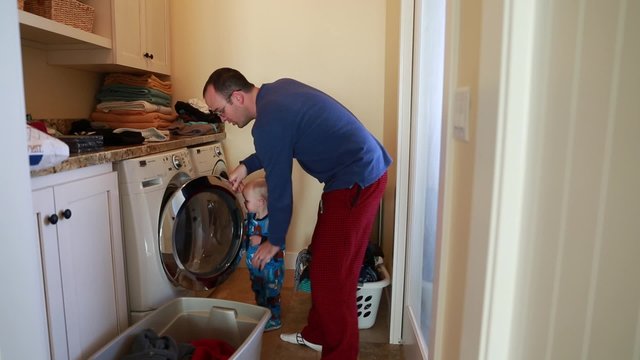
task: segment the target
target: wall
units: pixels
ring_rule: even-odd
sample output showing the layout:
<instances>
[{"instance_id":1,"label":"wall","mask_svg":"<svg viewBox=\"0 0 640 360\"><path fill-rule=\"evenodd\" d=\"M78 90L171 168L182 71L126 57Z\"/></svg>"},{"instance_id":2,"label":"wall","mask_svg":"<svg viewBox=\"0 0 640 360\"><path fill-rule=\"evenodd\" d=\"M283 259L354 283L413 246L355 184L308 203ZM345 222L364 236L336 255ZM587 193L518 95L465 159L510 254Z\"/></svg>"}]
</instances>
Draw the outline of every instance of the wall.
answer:
<instances>
[{"instance_id":1,"label":"wall","mask_svg":"<svg viewBox=\"0 0 640 360\"><path fill-rule=\"evenodd\" d=\"M22 45L23 76L26 105L26 112L31 114L34 119L72 119L87 118L96 105L95 97L101 85L102 77L100 73L79 70L57 66L48 65L46 61L46 51Z\"/></svg>"},{"instance_id":2,"label":"wall","mask_svg":"<svg viewBox=\"0 0 640 360\"><path fill-rule=\"evenodd\" d=\"M386 89L387 75L386 60L386 0L376 0L301 2L294 0L266 1L195 1L183 2L172 0L172 66L175 101L201 97L203 85L211 72L220 67L232 67L238 69L252 82L258 86L282 77L292 77L319 88L333 96L350 109L381 142L392 146L387 137L394 138L394 133L385 134L385 102L390 96ZM294 195L294 213L287 239L287 251L295 254L309 244L315 223L317 207L322 186L296 166L293 173ZM254 150L249 126L243 130L228 125L225 143L229 164L232 168ZM385 220L385 228L392 228L392 224ZM395 149L389 149L393 157Z\"/></svg>"},{"instance_id":3,"label":"wall","mask_svg":"<svg viewBox=\"0 0 640 360\"><path fill-rule=\"evenodd\" d=\"M566 1L523 2L506 0L484 0L483 9L479 92L480 104L477 117L474 182L466 282L464 292L463 335L460 342L459 359L636 359L640 357L640 285L633 276L640 272L640 223L640 193L637 188L640 178L638 163L640 128L638 121L640 91L637 86L639 81L640 45L636 38L640 30L640 3L623 0L606 2ZM452 354L441 358L457 358Z\"/></svg>"},{"instance_id":4,"label":"wall","mask_svg":"<svg viewBox=\"0 0 640 360\"><path fill-rule=\"evenodd\" d=\"M633 275L640 273L640 190L640 168L639 164L640 144L640 92L638 88L640 56L640 2L620 0L603 2L566 1L561 2L547 0L538 3L536 50L533 58L534 68L533 121L529 130L530 147L526 170L529 178L523 232L518 281L514 302L518 306L512 333L516 334L509 358L518 359L640 359L640 317L640 284Z\"/></svg>"},{"instance_id":5,"label":"wall","mask_svg":"<svg viewBox=\"0 0 640 360\"><path fill-rule=\"evenodd\" d=\"M474 172L474 162L476 142L476 131L479 84L479 71L482 1L472 0L451 1L448 8L447 51L445 62L447 77L445 84L445 110L448 115L452 113L451 104L453 92L458 88L466 87L470 88L469 131L469 142L453 139L451 120L449 116L446 135L446 151L444 185L445 195L443 207L443 230L440 261L443 265L439 270L441 279L446 279L446 283L439 284L440 291L445 291L437 308L441 313L436 317L438 335L434 348L437 359L460 359L460 342L462 331L462 310L464 302L471 217L471 206Z\"/></svg>"}]
</instances>

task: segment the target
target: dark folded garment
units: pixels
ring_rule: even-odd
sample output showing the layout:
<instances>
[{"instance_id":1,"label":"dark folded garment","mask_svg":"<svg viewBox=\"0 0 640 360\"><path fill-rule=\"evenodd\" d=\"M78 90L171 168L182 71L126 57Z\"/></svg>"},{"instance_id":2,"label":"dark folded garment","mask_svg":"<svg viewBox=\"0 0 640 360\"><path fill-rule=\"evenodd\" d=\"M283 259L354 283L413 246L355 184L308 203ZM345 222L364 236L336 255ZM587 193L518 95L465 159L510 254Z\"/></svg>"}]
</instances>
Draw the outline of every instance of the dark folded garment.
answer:
<instances>
[{"instance_id":1,"label":"dark folded garment","mask_svg":"<svg viewBox=\"0 0 640 360\"><path fill-rule=\"evenodd\" d=\"M135 145L143 143L145 140L144 136L139 132L130 131L126 131L119 133L113 133L113 129L97 129L93 128L90 121L84 119L73 122L71 128L71 133L78 135L82 134L99 135L103 137L103 146L116 146Z\"/></svg>"},{"instance_id":2,"label":"dark folded garment","mask_svg":"<svg viewBox=\"0 0 640 360\"><path fill-rule=\"evenodd\" d=\"M116 146L131 145L142 144L145 140L144 136L140 132L134 131L125 131L118 133L113 133L113 130L107 130L110 132L108 136L105 137L105 144L111 146Z\"/></svg>"},{"instance_id":3,"label":"dark folded garment","mask_svg":"<svg viewBox=\"0 0 640 360\"><path fill-rule=\"evenodd\" d=\"M174 107L176 111L179 115L186 115L190 120L188 121L195 121L213 123L218 123L222 122L218 115L209 110L208 114L204 112L193 106L188 103L181 101L177 101Z\"/></svg>"},{"instance_id":4,"label":"dark folded garment","mask_svg":"<svg viewBox=\"0 0 640 360\"><path fill-rule=\"evenodd\" d=\"M103 135L64 135L57 138L68 144L70 153L80 153L101 150L103 147Z\"/></svg>"}]
</instances>

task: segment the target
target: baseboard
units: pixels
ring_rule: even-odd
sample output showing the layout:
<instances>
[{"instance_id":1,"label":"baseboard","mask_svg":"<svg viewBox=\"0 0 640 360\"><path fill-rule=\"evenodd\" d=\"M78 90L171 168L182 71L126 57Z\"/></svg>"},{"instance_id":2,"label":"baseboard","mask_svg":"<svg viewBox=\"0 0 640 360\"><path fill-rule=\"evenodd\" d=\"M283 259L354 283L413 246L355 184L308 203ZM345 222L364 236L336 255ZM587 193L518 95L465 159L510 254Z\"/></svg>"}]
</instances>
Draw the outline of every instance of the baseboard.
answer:
<instances>
[{"instance_id":1,"label":"baseboard","mask_svg":"<svg viewBox=\"0 0 640 360\"><path fill-rule=\"evenodd\" d=\"M299 253L300 252L285 252L285 269L295 269L296 260Z\"/></svg>"}]
</instances>

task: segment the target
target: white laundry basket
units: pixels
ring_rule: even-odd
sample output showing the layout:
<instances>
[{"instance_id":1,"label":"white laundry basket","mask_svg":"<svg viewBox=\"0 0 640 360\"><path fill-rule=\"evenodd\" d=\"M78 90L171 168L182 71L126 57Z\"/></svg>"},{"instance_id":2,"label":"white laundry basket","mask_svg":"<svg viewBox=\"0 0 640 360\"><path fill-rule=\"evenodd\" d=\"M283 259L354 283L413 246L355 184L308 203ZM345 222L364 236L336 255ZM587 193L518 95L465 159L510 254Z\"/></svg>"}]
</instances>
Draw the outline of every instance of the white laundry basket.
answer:
<instances>
[{"instance_id":1,"label":"white laundry basket","mask_svg":"<svg viewBox=\"0 0 640 360\"><path fill-rule=\"evenodd\" d=\"M368 282L358 286L356 297L357 303L358 325L358 329L367 329L371 327L375 324L380 301L383 289L390 284L390 276L386 269L383 265L378 265L377 269L382 278L382 279L376 282Z\"/></svg>"}]
</instances>

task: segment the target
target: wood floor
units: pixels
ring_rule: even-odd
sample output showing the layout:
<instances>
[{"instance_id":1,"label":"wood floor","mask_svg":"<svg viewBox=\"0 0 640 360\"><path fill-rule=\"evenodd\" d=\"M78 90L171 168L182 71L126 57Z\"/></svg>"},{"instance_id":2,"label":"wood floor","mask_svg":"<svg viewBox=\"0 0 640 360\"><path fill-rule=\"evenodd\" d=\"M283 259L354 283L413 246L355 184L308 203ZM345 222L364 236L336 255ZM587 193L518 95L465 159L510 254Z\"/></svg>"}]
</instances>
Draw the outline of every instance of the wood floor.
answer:
<instances>
[{"instance_id":1,"label":"wood floor","mask_svg":"<svg viewBox=\"0 0 640 360\"><path fill-rule=\"evenodd\" d=\"M291 344L282 342L279 337L281 332L287 333L300 331L306 323L306 318L310 303L310 294L293 290L293 270L286 270L285 281L281 295L283 328L263 334L261 360L273 360L288 359L292 360L321 359L320 353L304 346ZM383 294L380 304L375 325L371 329L360 329L360 360L376 360L381 359L390 360L403 359L401 345L393 345L388 343L389 331L389 308L387 297ZM209 297L250 303L254 303L253 294L250 288L248 273L246 268L238 268L227 281L214 290Z\"/></svg>"}]
</instances>

